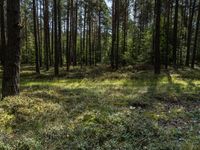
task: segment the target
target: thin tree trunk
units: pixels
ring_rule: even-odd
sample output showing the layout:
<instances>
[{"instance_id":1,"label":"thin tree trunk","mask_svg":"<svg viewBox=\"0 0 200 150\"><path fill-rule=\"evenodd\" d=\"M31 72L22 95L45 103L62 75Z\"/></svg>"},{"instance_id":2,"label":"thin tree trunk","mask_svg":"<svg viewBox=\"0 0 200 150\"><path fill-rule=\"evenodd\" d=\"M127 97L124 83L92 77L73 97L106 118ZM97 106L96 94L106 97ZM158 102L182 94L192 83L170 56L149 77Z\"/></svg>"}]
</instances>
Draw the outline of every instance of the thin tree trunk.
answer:
<instances>
[{"instance_id":1,"label":"thin tree trunk","mask_svg":"<svg viewBox=\"0 0 200 150\"><path fill-rule=\"evenodd\" d=\"M169 55L169 40L170 42L169 37L170 22L170 1L167 0L166 3L166 16L167 20L166 25L166 41L165 56L165 69L168 69L168 63L169 57L168 59Z\"/></svg>"},{"instance_id":2,"label":"thin tree trunk","mask_svg":"<svg viewBox=\"0 0 200 150\"><path fill-rule=\"evenodd\" d=\"M129 0L125 0L124 15L123 31L123 56L127 50L127 43L128 29L128 12ZM124 66L126 62L125 61L123 58L122 65Z\"/></svg>"},{"instance_id":3,"label":"thin tree trunk","mask_svg":"<svg viewBox=\"0 0 200 150\"><path fill-rule=\"evenodd\" d=\"M115 69L118 69L119 67L119 42L120 38L119 40L120 36L119 38L119 32L120 18L120 13L119 10L120 10L119 6L120 8L119 3L120 3L119 0L116 0L116 11L115 9L116 13L115 19L116 17L115 21L116 19L116 46L115 61Z\"/></svg>"},{"instance_id":4,"label":"thin tree trunk","mask_svg":"<svg viewBox=\"0 0 200 150\"><path fill-rule=\"evenodd\" d=\"M38 36L37 32L38 34L37 30L38 32L37 20L36 5L35 0L33 0L33 13L34 27L34 31L35 45L35 59L36 69L36 73L40 74L39 59L39 55L38 40Z\"/></svg>"},{"instance_id":5,"label":"thin tree trunk","mask_svg":"<svg viewBox=\"0 0 200 150\"><path fill-rule=\"evenodd\" d=\"M83 54L85 51L85 56L86 54L85 50L86 52L86 45L85 47L86 43L85 45L86 41L86 25L87 11L86 12L87 8L85 5L84 12L84 19L83 32ZM87 61L85 57L84 61L85 59L85 63Z\"/></svg>"},{"instance_id":6,"label":"thin tree trunk","mask_svg":"<svg viewBox=\"0 0 200 150\"><path fill-rule=\"evenodd\" d=\"M43 41L42 26L42 1L38 2L40 3L39 7L40 6L39 10L40 12L40 16L39 14L40 19L39 20L37 16L36 20L37 18L37 24L38 28L37 32L38 36L38 41L39 55L39 64L41 68L42 66L42 59L43 51L42 53L43 49L42 46L43 48L43 42L41 41ZM37 13L38 11L38 3L36 4L37 6Z\"/></svg>"},{"instance_id":7,"label":"thin tree trunk","mask_svg":"<svg viewBox=\"0 0 200 150\"><path fill-rule=\"evenodd\" d=\"M62 29L61 14L61 0L58 0L58 43L59 57L59 64L61 68L63 66L62 51Z\"/></svg>"},{"instance_id":8,"label":"thin tree trunk","mask_svg":"<svg viewBox=\"0 0 200 150\"><path fill-rule=\"evenodd\" d=\"M173 40L173 66L176 70L177 68L177 36L178 32L177 34L178 30L178 14L179 4L179 0L176 0L175 10L174 23L174 29L173 33L174 31Z\"/></svg>"},{"instance_id":9,"label":"thin tree trunk","mask_svg":"<svg viewBox=\"0 0 200 150\"><path fill-rule=\"evenodd\" d=\"M67 6L68 4L67 9L68 7L67 12L67 28L66 26L67 30L67 35L66 50L66 57L67 67L67 71L69 71L70 67L70 46L69 48L70 44L70 30L69 32L70 26L70 1L68 1L68 2Z\"/></svg>"},{"instance_id":10,"label":"thin tree trunk","mask_svg":"<svg viewBox=\"0 0 200 150\"><path fill-rule=\"evenodd\" d=\"M57 16L58 18L57 11L57 0L54 0L54 48L55 46L54 51L55 51L54 55L55 59L54 69L55 73L55 76L58 76L59 74L59 57L58 42L58 37L57 39L58 33L58 20Z\"/></svg>"},{"instance_id":11,"label":"thin tree trunk","mask_svg":"<svg viewBox=\"0 0 200 150\"><path fill-rule=\"evenodd\" d=\"M155 10L156 18L156 22L155 37L155 61L154 65L155 69L155 74L160 74L160 66L161 68L160 63L160 23L161 7L161 0L156 0L156 6Z\"/></svg>"},{"instance_id":12,"label":"thin tree trunk","mask_svg":"<svg viewBox=\"0 0 200 150\"><path fill-rule=\"evenodd\" d=\"M101 11L102 13L101 8L102 10L101 5L101 1L99 0L98 3L99 1L99 5L98 18L98 23L99 21L98 30L98 48L99 56L100 60L99 58L100 64L102 61L102 52L101 39L102 39L101 32L102 28L101 30Z\"/></svg>"},{"instance_id":13,"label":"thin tree trunk","mask_svg":"<svg viewBox=\"0 0 200 150\"><path fill-rule=\"evenodd\" d=\"M44 0L44 43L45 59L45 64L47 72L49 69L49 61L50 45L50 36L49 29L50 31L49 26L49 2L48 0Z\"/></svg>"},{"instance_id":14,"label":"thin tree trunk","mask_svg":"<svg viewBox=\"0 0 200 150\"><path fill-rule=\"evenodd\" d=\"M112 43L111 54L110 58L111 56L110 60L111 58L111 66L113 70L115 66L115 56L114 58L115 54L115 50L116 36L116 21L115 17L116 19L115 15L116 16L115 12L116 14L115 9L116 5L115 7L116 4L115 1L112 1Z\"/></svg>"}]
</instances>

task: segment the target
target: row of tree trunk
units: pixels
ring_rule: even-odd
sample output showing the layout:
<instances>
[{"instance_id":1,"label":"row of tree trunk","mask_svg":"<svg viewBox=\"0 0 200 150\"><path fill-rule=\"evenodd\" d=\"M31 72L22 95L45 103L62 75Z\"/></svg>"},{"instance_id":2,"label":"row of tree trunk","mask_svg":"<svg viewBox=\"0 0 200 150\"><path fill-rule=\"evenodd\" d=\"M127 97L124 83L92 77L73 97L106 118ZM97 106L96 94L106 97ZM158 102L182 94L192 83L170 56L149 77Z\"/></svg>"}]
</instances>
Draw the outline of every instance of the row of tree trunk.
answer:
<instances>
[{"instance_id":1,"label":"row of tree trunk","mask_svg":"<svg viewBox=\"0 0 200 150\"><path fill-rule=\"evenodd\" d=\"M186 58L185 65L188 66L191 64L191 68L194 68L195 64L197 48L197 45L199 33L200 10L200 2L199 0L198 5L196 5L196 0L190 2L189 17L188 24L186 19L185 23L185 27L188 29L186 34L187 36L187 45ZM155 13L156 17L155 26L155 30L154 43L155 41L154 48L154 52L155 60L154 64L155 68L155 73L158 74L160 73L161 64L160 57L160 44L161 36L160 38L161 18L161 8L162 10L161 0L155 0ZM178 49L178 29L179 21L178 23L179 13L179 0L175 0L174 14L173 31L173 43L172 41L173 49L173 66L176 70L178 68L178 64L183 65L182 58L182 50L180 50L180 63L176 62L178 61L177 57ZM169 1L166 1L165 5L166 13L165 17L166 21L165 32L166 39L165 56L165 67L167 70L169 63L169 47L170 39L169 35L170 27L170 14L172 14L172 10L173 2ZM193 33L193 29L194 15L196 6L198 6L198 14L196 20L196 27L195 31L194 40L193 50L191 50L191 45ZM185 9L185 18L187 18L187 14ZM188 1L186 0L185 4L188 4ZM187 10L187 5L185 7Z\"/></svg>"},{"instance_id":2,"label":"row of tree trunk","mask_svg":"<svg viewBox=\"0 0 200 150\"><path fill-rule=\"evenodd\" d=\"M76 60L80 59L81 65L96 65L96 63L102 61L102 12L101 1L99 0L96 8L92 0L79 4L77 0L71 0L67 1L67 12L66 19L63 18L62 13L63 8L61 4L62 0L53 0L52 6L52 13L50 13L50 5L48 0L36 1L38 0L32 0L32 7L34 27L35 54L36 72L40 75L40 69L43 64L43 56L46 70L49 70L49 66L54 65L55 71L55 75L59 76L59 67L63 65L63 55L66 54L66 60L67 70L69 70L71 65L76 66L78 61ZM19 94L20 49L20 31L21 27L20 18L20 0L7 0L5 5L5 0L0 0L0 26L1 36L0 51L1 57L0 57L3 68L3 74L2 93L3 97L10 95L14 95ZM179 64L182 64L182 51L178 48L179 23L180 5L179 0L175 0L175 3L169 1L165 1L164 10L161 0L155 0L155 27L153 35L154 39L153 41L154 59L155 73L159 75L161 67L161 22L162 10L166 11L164 18L165 20L165 36L166 40L165 55L165 68L168 68L169 63L170 43L173 47L173 65L176 70ZM112 69L118 69L120 65L125 65L125 61L122 61L121 54L123 54L127 51L127 47L129 14L129 0L119 1L121 0L116 0L112 2L112 45L110 53L110 61ZM190 66L194 68L196 57L198 39L200 14L200 0L197 5L196 0L192 0L189 5L189 11L184 14L184 25L187 29L186 39L187 43L186 60L186 66ZM191 51L191 44L193 37L193 25L196 7L198 5L198 14L196 20L193 49ZM122 45L123 49L120 52L120 29L122 26L123 39ZM80 40L79 48L81 56L77 57L77 52L78 46L77 42L78 36ZM173 28L173 40L171 43L169 31ZM137 20L137 8L135 11L135 20ZM143 19L143 26L139 29L143 30L145 23ZM43 20L43 27L42 24L42 10L44 15ZM84 5L83 6L80 11L78 5ZM178 52L180 57L179 62L177 56ZM97 9L97 13L94 13L94 8ZM189 20L185 19L188 15L189 15ZM44 49L44 55L42 55L42 49ZM77 12L81 12L79 17ZM44 33L41 33L42 29L43 28ZM63 21L65 25L63 29ZM64 41L64 37L66 37L66 41ZM184 3L188 4L187 0ZM7 24L4 23L6 19ZM64 32L66 35L62 36ZM3 11L7 10L6 13Z\"/></svg>"}]
</instances>

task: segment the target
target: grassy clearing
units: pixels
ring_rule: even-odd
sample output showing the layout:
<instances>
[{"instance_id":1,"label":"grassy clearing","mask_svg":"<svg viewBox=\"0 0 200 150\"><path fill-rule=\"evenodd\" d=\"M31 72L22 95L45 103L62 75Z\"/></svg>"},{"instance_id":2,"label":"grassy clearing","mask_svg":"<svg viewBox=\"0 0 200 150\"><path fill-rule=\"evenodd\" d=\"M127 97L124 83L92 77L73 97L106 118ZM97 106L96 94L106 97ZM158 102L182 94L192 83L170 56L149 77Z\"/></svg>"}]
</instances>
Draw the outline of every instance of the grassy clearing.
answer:
<instances>
[{"instance_id":1,"label":"grassy clearing","mask_svg":"<svg viewBox=\"0 0 200 150\"><path fill-rule=\"evenodd\" d=\"M185 70L165 72L158 76L154 76L152 71L145 71L133 72L129 70L121 70L113 73L104 67L79 69L74 68L67 74L63 69L59 78L53 77L53 69L48 72L42 71L42 75L38 76L34 73L33 68L24 65L21 75L21 93L20 97L11 97L6 99L0 103L0 149L20 149L18 150L36 149L41 150L46 149L50 150L59 149L128 149L169 150L173 149L200 150L200 70Z\"/></svg>"}]
</instances>

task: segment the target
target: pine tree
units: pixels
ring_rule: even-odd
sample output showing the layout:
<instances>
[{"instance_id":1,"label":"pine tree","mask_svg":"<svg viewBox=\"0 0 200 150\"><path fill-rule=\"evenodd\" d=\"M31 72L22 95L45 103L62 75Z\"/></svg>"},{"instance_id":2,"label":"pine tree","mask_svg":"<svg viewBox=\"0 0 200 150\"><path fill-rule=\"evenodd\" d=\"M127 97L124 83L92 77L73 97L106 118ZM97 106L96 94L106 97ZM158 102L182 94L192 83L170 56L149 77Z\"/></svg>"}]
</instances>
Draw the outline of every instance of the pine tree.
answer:
<instances>
[{"instance_id":1,"label":"pine tree","mask_svg":"<svg viewBox=\"0 0 200 150\"><path fill-rule=\"evenodd\" d=\"M4 55L5 59L4 60L3 72L2 89L2 95L3 99L4 97L18 95L20 91L19 89L20 79L20 32L21 28L20 19L20 0L7 0L7 46Z\"/></svg>"}]
</instances>

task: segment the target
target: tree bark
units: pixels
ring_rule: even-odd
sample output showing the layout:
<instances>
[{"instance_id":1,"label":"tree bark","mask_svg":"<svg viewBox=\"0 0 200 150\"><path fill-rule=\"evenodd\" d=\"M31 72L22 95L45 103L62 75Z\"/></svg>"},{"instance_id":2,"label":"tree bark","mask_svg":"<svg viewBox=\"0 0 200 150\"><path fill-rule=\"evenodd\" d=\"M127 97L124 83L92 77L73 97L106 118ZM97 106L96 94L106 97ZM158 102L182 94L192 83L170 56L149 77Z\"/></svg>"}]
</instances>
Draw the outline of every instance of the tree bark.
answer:
<instances>
[{"instance_id":1,"label":"tree bark","mask_svg":"<svg viewBox=\"0 0 200 150\"><path fill-rule=\"evenodd\" d=\"M155 74L160 74L161 65L160 64L160 23L161 7L161 0L156 0L155 12L156 16L156 22L155 37L155 61L154 66L155 70Z\"/></svg>"},{"instance_id":2,"label":"tree bark","mask_svg":"<svg viewBox=\"0 0 200 150\"><path fill-rule=\"evenodd\" d=\"M167 0L166 3L166 19L167 19L165 32L166 34L166 40L165 55L165 69L168 69L168 65L170 64L168 64L169 58L169 46L170 38L169 40L170 35L169 37L170 27L170 1Z\"/></svg>"},{"instance_id":3,"label":"tree bark","mask_svg":"<svg viewBox=\"0 0 200 150\"><path fill-rule=\"evenodd\" d=\"M174 31L173 40L173 66L176 70L177 68L177 36L178 32L177 34L178 30L178 12L179 4L179 0L176 0L175 9L174 24L174 29L173 33Z\"/></svg>"},{"instance_id":4,"label":"tree bark","mask_svg":"<svg viewBox=\"0 0 200 150\"><path fill-rule=\"evenodd\" d=\"M35 59L36 69L36 73L40 74L39 58L39 51L38 42L39 38L38 40L38 36L37 32L38 34L37 30L38 32L37 20L36 5L35 0L33 0L33 15L34 27L34 31L35 45Z\"/></svg>"},{"instance_id":5,"label":"tree bark","mask_svg":"<svg viewBox=\"0 0 200 150\"><path fill-rule=\"evenodd\" d=\"M116 19L115 15L116 17L115 6L116 8L115 4L116 5L115 1L112 1L112 43L111 54L110 58L112 70L113 69L115 68L115 56L114 58L115 53L115 49L116 37L116 22L115 17Z\"/></svg>"},{"instance_id":6,"label":"tree bark","mask_svg":"<svg viewBox=\"0 0 200 150\"><path fill-rule=\"evenodd\" d=\"M191 68L195 69L194 68L196 56L197 44L199 32L200 17L200 2L199 0L198 13L198 14L196 22L197 22L196 27L195 38L194 42L194 46L192 56Z\"/></svg>"},{"instance_id":7,"label":"tree bark","mask_svg":"<svg viewBox=\"0 0 200 150\"><path fill-rule=\"evenodd\" d=\"M57 0L54 0L54 43L55 49L54 47L55 54L54 52L55 62L54 66L55 76L58 76L59 74L59 57L58 42L58 36L57 38L58 34L58 22L57 7Z\"/></svg>"},{"instance_id":8,"label":"tree bark","mask_svg":"<svg viewBox=\"0 0 200 150\"><path fill-rule=\"evenodd\" d=\"M2 97L13 96L18 95L20 92L19 88L20 80L20 32L21 28L20 21L20 0L7 0L7 37L8 39L7 44L7 48L5 52L5 58L3 70L2 92Z\"/></svg>"},{"instance_id":9,"label":"tree bark","mask_svg":"<svg viewBox=\"0 0 200 150\"><path fill-rule=\"evenodd\" d=\"M58 44L59 58L59 64L61 68L63 65L63 61L62 56L63 58L62 53L62 28L61 13L61 0L58 0Z\"/></svg>"},{"instance_id":10,"label":"tree bark","mask_svg":"<svg viewBox=\"0 0 200 150\"><path fill-rule=\"evenodd\" d=\"M190 12L190 16L188 30L187 46L186 63L186 66L189 66L190 62L191 47L192 33L193 32L192 28L193 24L192 26L193 22L193 19L195 10L196 0L194 0L193 3L192 8ZM192 4L192 1L191 2Z\"/></svg>"},{"instance_id":11,"label":"tree bark","mask_svg":"<svg viewBox=\"0 0 200 150\"><path fill-rule=\"evenodd\" d=\"M4 11L4 0L1 0L0 3L0 24L1 22L0 27L1 31L0 29L1 36L0 40L1 39L0 43L1 41L0 46L0 60L2 65L3 65L4 59L4 52L6 44L5 29L5 21L4 14L5 16Z\"/></svg>"},{"instance_id":12,"label":"tree bark","mask_svg":"<svg viewBox=\"0 0 200 150\"><path fill-rule=\"evenodd\" d=\"M49 31L50 33L49 24L49 0L44 0L44 43L45 59L45 64L47 72L49 69L49 60L50 56L49 58L50 48L50 35Z\"/></svg>"}]
</instances>

